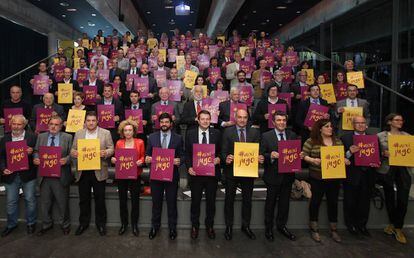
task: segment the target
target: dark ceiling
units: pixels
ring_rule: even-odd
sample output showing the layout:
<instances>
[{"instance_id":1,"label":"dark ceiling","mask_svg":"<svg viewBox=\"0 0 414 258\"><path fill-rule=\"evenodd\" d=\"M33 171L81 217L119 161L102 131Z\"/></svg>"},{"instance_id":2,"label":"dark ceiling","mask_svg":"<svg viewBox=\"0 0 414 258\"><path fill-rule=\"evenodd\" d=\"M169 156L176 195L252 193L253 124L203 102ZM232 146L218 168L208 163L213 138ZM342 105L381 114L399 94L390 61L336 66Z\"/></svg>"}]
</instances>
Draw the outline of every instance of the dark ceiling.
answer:
<instances>
[{"instance_id":1,"label":"dark ceiling","mask_svg":"<svg viewBox=\"0 0 414 258\"><path fill-rule=\"evenodd\" d=\"M206 19L210 10L211 0L132 0L137 10L149 29L160 35L163 32L167 32L171 36L171 31L177 28L183 33L188 30L194 32L194 28L203 28ZM175 8L167 9L165 7L168 2L174 7L180 4L184 4L190 6L191 10L190 14L186 16L179 16L175 15Z\"/></svg>"},{"instance_id":2,"label":"dark ceiling","mask_svg":"<svg viewBox=\"0 0 414 258\"><path fill-rule=\"evenodd\" d=\"M248 35L250 31L254 30L267 32L271 35L283 26L302 14L322 0L259 0L261 1L253 0L246 0L238 13L233 20L228 29L229 32L236 28L244 37Z\"/></svg>"},{"instance_id":3,"label":"dark ceiling","mask_svg":"<svg viewBox=\"0 0 414 258\"><path fill-rule=\"evenodd\" d=\"M85 0L67 1L69 0L26 0L29 2L62 21L67 24L71 27L79 31L88 33L89 37L92 37L97 34L97 30L101 28L104 32L104 35L112 33L112 25L95 9ZM76 9L76 11L68 11L68 9ZM96 16L91 16L94 14Z\"/></svg>"}]
</instances>

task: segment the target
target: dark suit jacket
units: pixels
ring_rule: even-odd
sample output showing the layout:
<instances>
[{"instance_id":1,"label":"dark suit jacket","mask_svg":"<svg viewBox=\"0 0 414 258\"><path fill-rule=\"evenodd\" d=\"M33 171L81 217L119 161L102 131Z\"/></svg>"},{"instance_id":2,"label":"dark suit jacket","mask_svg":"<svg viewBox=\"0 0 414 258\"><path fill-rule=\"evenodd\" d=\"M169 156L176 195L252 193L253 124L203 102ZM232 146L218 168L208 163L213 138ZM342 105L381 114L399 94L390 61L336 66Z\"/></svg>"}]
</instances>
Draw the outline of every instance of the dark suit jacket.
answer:
<instances>
[{"instance_id":1,"label":"dark suit jacket","mask_svg":"<svg viewBox=\"0 0 414 258\"><path fill-rule=\"evenodd\" d=\"M230 121L230 109L231 103L230 105L230 100L226 100L226 101L220 103L219 106L219 113L218 122L219 126L221 126L222 122L226 122Z\"/></svg>"},{"instance_id":2,"label":"dark suit jacket","mask_svg":"<svg viewBox=\"0 0 414 258\"><path fill-rule=\"evenodd\" d=\"M24 100L23 99L19 102L18 103L14 103L9 99L5 99L0 105L1 105L0 110L0 118L4 118L4 108L22 108L23 110L23 114L27 120L28 119L29 119L31 115L31 112L32 106Z\"/></svg>"},{"instance_id":3,"label":"dark suit jacket","mask_svg":"<svg viewBox=\"0 0 414 258\"><path fill-rule=\"evenodd\" d=\"M187 130L197 127L198 125L197 121L195 121L195 119L197 116L195 105L193 100L190 100L184 104L183 112L179 123L187 125Z\"/></svg>"},{"instance_id":4,"label":"dark suit jacket","mask_svg":"<svg viewBox=\"0 0 414 258\"><path fill-rule=\"evenodd\" d=\"M289 83L283 82L282 82L280 86L273 80L272 81L266 84L265 85L263 93L263 98L267 98L268 97L267 92L269 91L267 91L269 87L273 87L275 85L277 86L279 94L280 93L284 93L293 92L293 90L291 88Z\"/></svg>"},{"instance_id":5,"label":"dark suit jacket","mask_svg":"<svg viewBox=\"0 0 414 258\"><path fill-rule=\"evenodd\" d=\"M11 183L14 179L16 177L16 173L19 173L20 178L23 182L27 182L36 179L36 170L33 164L33 160L32 155L28 155L29 165L29 169L27 170L16 172L9 175L4 175L3 172L7 167L6 148L5 146L6 142L12 141L11 133L6 133L0 141L0 171L3 175L1 176L2 182L7 183ZM26 140L28 147L34 148L36 143L36 136L28 130L26 130L24 139Z\"/></svg>"},{"instance_id":6,"label":"dark suit jacket","mask_svg":"<svg viewBox=\"0 0 414 258\"><path fill-rule=\"evenodd\" d=\"M225 129L223 135L221 143L222 148L221 151L221 160L224 165L224 170L225 176L230 178L234 177L233 172L233 163L229 164L226 164L226 158L229 154L234 155L234 143L239 141L239 139L236 126L232 126ZM253 128L246 127L246 142L256 143L260 143L260 133L257 129Z\"/></svg>"},{"instance_id":7,"label":"dark suit jacket","mask_svg":"<svg viewBox=\"0 0 414 258\"><path fill-rule=\"evenodd\" d=\"M185 161L185 157L183 147L183 141L182 136L171 131L171 137L168 148L171 149L175 149L175 158L180 158L180 165L184 163ZM153 147L161 147L161 145L160 130L149 135L147 143L146 154L146 156L152 156L152 151ZM176 181L175 182L179 180L179 176L178 167L180 166L174 166L174 172L173 181Z\"/></svg>"},{"instance_id":8,"label":"dark suit jacket","mask_svg":"<svg viewBox=\"0 0 414 258\"><path fill-rule=\"evenodd\" d=\"M97 94L102 96L103 92L103 90L104 82L98 79L97 79L96 83L97 89ZM84 85L88 86L90 82L88 81L90 80L85 80L82 85Z\"/></svg>"},{"instance_id":9,"label":"dark suit jacket","mask_svg":"<svg viewBox=\"0 0 414 258\"><path fill-rule=\"evenodd\" d=\"M273 160L269 157L271 157L271 152L274 151L278 152L278 138L274 129L265 133L262 136L260 147L260 154L264 156L265 159L264 164L264 172L263 179L265 183L275 185L279 185L286 182L292 184L295 177L294 173L288 173L278 174L278 160ZM285 130L287 140L293 140L298 139L298 136L292 131L287 129Z\"/></svg>"},{"instance_id":10,"label":"dark suit jacket","mask_svg":"<svg viewBox=\"0 0 414 258\"><path fill-rule=\"evenodd\" d=\"M125 74L124 70L122 70L121 68L118 68L114 69L110 69L109 72L109 81L113 83L114 77L119 75L120 76L122 81L125 81Z\"/></svg>"},{"instance_id":11,"label":"dark suit jacket","mask_svg":"<svg viewBox=\"0 0 414 258\"><path fill-rule=\"evenodd\" d=\"M193 144L198 144L199 140L198 127L196 127L186 132L185 147L186 158L185 160L187 169L191 167L193 167ZM216 129L210 127L209 130L209 144L215 144L215 157L220 157L221 135L220 131ZM219 179L221 175L220 170L220 166L219 164L215 166L215 174L218 179Z\"/></svg>"},{"instance_id":12,"label":"dark suit jacket","mask_svg":"<svg viewBox=\"0 0 414 258\"><path fill-rule=\"evenodd\" d=\"M361 178L364 174L367 174L371 182L374 182L375 173L375 169L370 167L367 167L355 166L354 156L352 155L349 159L351 163L349 166L346 166L346 177L345 182L350 184L353 185L359 185ZM351 145L352 147L353 143L353 137L354 133L353 131L345 134L340 138L344 145L345 151L345 152L349 151Z\"/></svg>"},{"instance_id":13,"label":"dark suit jacket","mask_svg":"<svg viewBox=\"0 0 414 258\"><path fill-rule=\"evenodd\" d=\"M30 125L33 131L36 129L36 113L38 108L44 108L45 105L42 103L38 104L37 104L33 107L31 116L30 121ZM53 103L52 109L56 112L58 116L59 116L64 120L62 121L66 121L66 115L63 106L59 105L60 104Z\"/></svg>"},{"instance_id":14,"label":"dark suit jacket","mask_svg":"<svg viewBox=\"0 0 414 258\"><path fill-rule=\"evenodd\" d=\"M269 130L268 125L268 120L263 116L268 113L268 104L270 104L270 102L268 102L268 99L262 99L257 105L257 106L253 115L253 124L261 126L260 127L260 132L263 133ZM286 109L288 115L289 113L289 109L285 100L278 98L276 104L286 104ZM269 119L273 119L270 113L269 115Z\"/></svg>"},{"instance_id":15,"label":"dark suit jacket","mask_svg":"<svg viewBox=\"0 0 414 258\"><path fill-rule=\"evenodd\" d=\"M61 132L59 138L59 145L62 149L61 150L61 157L67 159L67 161L65 165L61 166L61 173L60 182L61 182L63 186L69 186L73 179L73 174L72 176L71 170L70 163L71 165L70 153L72 145L72 135L71 135L67 133ZM35 156L38 152L40 146L47 146L48 138L49 134L48 132L44 132L44 133L39 134L34 150ZM39 177L39 184L41 184L43 177Z\"/></svg>"},{"instance_id":16,"label":"dark suit jacket","mask_svg":"<svg viewBox=\"0 0 414 258\"><path fill-rule=\"evenodd\" d=\"M120 118L120 121L116 123L118 124L125 119L124 107L123 106L122 102L118 99L112 98L112 105L114 105L115 113L116 116L117 114ZM104 99L102 96L101 100L99 100L97 104L99 105L103 105L104 103Z\"/></svg>"},{"instance_id":17,"label":"dark suit jacket","mask_svg":"<svg viewBox=\"0 0 414 258\"><path fill-rule=\"evenodd\" d=\"M51 87L49 91L51 93L56 94L54 93L58 91L58 84L60 83L64 83L64 81L60 81L58 82L53 82ZM71 77L69 84L70 82L73 86L73 90L77 91L81 91L81 89L79 85L78 81L74 80Z\"/></svg>"}]
</instances>

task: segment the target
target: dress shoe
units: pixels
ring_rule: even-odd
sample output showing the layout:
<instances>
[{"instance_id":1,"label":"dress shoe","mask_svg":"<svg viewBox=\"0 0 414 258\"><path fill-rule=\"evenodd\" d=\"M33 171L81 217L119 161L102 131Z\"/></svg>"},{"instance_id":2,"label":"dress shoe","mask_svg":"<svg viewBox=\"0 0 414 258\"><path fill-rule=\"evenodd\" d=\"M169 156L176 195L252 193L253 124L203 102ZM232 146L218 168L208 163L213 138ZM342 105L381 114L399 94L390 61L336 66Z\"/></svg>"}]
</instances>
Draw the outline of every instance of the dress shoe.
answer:
<instances>
[{"instance_id":1,"label":"dress shoe","mask_svg":"<svg viewBox=\"0 0 414 258\"><path fill-rule=\"evenodd\" d=\"M195 240L196 239L198 238L199 230L197 227L192 227L191 232L191 239Z\"/></svg>"},{"instance_id":2,"label":"dress shoe","mask_svg":"<svg viewBox=\"0 0 414 258\"><path fill-rule=\"evenodd\" d=\"M105 226L97 226L97 229L100 236L105 236L106 234L106 230Z\"/></svg>"},{"instance_id":3,"label":"dress shoe","mask_svg":"<svg viewBox=\"0 0 414 258\"><path fill-rule=\"evenodd\" d=\"M125 232L127 228L127 225L126 224L122 224L120 228L118 233L119 235L123 235Z\"/></svg>"},{"instance_id":4,"label":"dress shoe","mask_svg":"<svg viewBox=\"0 0 414 258\"><path fill-rule=\"evenodd\" d=\"M32 234L36 231L36 224L31 224L33 225L27 225L27 234L31 235Z\"/></svg>"},{"instance_id":5,"label":"dress shoe","mask_svg":"<svg viewBox=\"0 0 414 258\"><path fill-rule=\"evenodd\" d=\"M364 236L369 237L371 237L371 235L367 228L364 226L362 227L358 227L358 231Z\"/></svg>"},{"instance_id":6,"label":"dress shoe","mask_svg":"<svg viewBox=\"0 0 414 258\"><path fill-rule=\"evenodd\" d=\"M273 229L271 228L266 228L265 231L265 236L267 240L271 241L275 240L274 239Z\"/></svg>"},{"instance_id":7,"label":"dress shoe","mask_svg":"<svg viewBox=\"0 0 414 258\"><path fill-rule=\"evenodd\" d=\"M149 239L151 239L151 240L155 238L157 234L158 230L152 227L149 234Z\"/></svg>"},{"instance_id":8,"label":"dress shoe","mask_svg":"<svg viewBox=\"0 0 414 258\"><path fill-rule=\"evenodd\" d=\"M243 227L241 228L242 232L246 234L246 236L252 240L255 240L256 238L255 234L253 233L249 227Z\"/></svg>"},{"instance_id":9,"label":"dress shoe","mask_svg":"<svg viewBox=\"0 0 414 258\"><path fill-rule=\"evenodd\" d=\"M177 236L177 231L174 229L170 229L169 236L169 237L171 240L175 240Z\"/></svg>"},{"instance_id":10,"label":"dress shoe","mask_svg":"<svg viewBox=\"0 0 414 258\"><path fill-rule=\"evenodd\" d=\"M79 225L79 226L76 231L75 234L76 235L78 236L82 234L88 227L88 226Z\"/></svg>"},{"instance_id":11,"label":"dress shoe","mask_svg":"<svg viewBox=\"0 0 414 258\"><path fill-rule=\"evenodd\" d=\"M62 229L63 233L63 235L69 235L71 230L70 227L70 226L67 227Z\"/></svg>"},{"instance_id":12,"label":"dress shoe","mask_svg":"<svg viewBox=\"0 0 414 258\"><path fill-rule=\"evenodd\" d=\"M231 226L227 226L225 232L225 234L224 235L226 240L231 240L232 238L232 228Z\"/></svg>"},{"instance_id":13,"label":"dress shoe","mask_svg":"<svg viewBox=\"0 0 414 258\"><path fill-rule=\"evenodd\" d=\"M394 235L397 241L402 244L406 244L407 242L407 240L404 234L401 229L399 229L395 228L394 233L395 231Z\"/></svg>"},{"instance_id":14,"label":"dress shoe","mask_svg":"<svg viewBox=\"0 0 414 258\"><path fill-rule=\"evenodd\" d=\"M139 234L139 232L137 224L133 224L132 227L132 232L134 236L138 236Z\"/></svg>"},{"instance_id":15,"label":"dress shoe","mask_svg":"<svg viewBox=\"0 0 414 258\"><path fill-rule=\"evenodd\" d=\"M15 227L6 227L1 234L2 237L5 237L10 234L13 230L17 228L17 226L13 226Z\"/></svg>"},{"instance_id":16,"label":"dress shoe","mask_svg":"<svg viewBox=\"0 0 414 258\"><path fill-rule=\"evenodd\" d=\"M36 235L39 236L43 236L45 233L53 228L53 226L50 226L46 228L43 228L39 231L38 231Z\"/></svg>"},{"instance_id":17,"label":"dress shoe","mask_svg":"<svg viewBox=\"0 0 414 258\"><path fill-rule=\"evenodd\" d=\"M395 229L393 225L391 224L388 225L388 226L384 228L384 233L389 235L393 235L395 233Z\"/></svg>"},{"instance_id":18,"label":"dress shoe","mask_svg":"<svg viewBox=\"0 0 414 258\"><path fill-rule=\"evenodd\" d=\"M290 232L289 231L286 227L285 225L284 227L282 227L278 228L278 232L280 233L287 238L292 241L295 241L296 240L296 236Z\"/></svg>"},{"instance_id":19,"label":"dress shoe","mask_svg":"<svg viewBox=\"0 0 414 258\"><path fill-rule=\"evenodd\" d=\"M320 243L321 241L320 235L319 233L318 222L316 221L310 221L309 226L311 237L315 242Z\"/></svg>"},{"instance_id":20,"label":"dress shoe","mask_svg":"<svg viewBox=\"0 0 414 258\"><path fill-rule=\"evenodd\" d=\"M356 227L352 226L348 226L347 229L348 230L350 234L355 236L358 235L358 232Z\"/></svg>"},{"instance_id":21,"label":"dress shoe","mask_svg":"<svg viewBox=\"0 0 414 258\"><path fill-rule=\"evenodd\" d=\"M214 229L211 227L209 227L205 230L207 231L207 235L209 239L215 239L216 235Z\"/></svg>"}]
</instances>

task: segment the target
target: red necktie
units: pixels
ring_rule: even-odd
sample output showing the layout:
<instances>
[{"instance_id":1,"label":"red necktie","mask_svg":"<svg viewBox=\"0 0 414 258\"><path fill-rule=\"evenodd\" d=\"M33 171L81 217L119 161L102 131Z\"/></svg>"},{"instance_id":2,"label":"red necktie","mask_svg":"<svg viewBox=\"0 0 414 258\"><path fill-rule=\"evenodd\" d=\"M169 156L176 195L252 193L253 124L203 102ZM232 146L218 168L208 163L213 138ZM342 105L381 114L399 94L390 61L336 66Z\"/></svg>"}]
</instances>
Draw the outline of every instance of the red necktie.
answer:
<instances>
[{"instance_id":1,"label":"red necktie","mask_svg":"<svg viewBox=\"0 0 414 258\"><path fill-rule=\"evenodd\" d=\"M197 116L198 114L202 109L200 103L200 101L197 101L197 105L196 108Z\"/></svg>"}]
</instances>

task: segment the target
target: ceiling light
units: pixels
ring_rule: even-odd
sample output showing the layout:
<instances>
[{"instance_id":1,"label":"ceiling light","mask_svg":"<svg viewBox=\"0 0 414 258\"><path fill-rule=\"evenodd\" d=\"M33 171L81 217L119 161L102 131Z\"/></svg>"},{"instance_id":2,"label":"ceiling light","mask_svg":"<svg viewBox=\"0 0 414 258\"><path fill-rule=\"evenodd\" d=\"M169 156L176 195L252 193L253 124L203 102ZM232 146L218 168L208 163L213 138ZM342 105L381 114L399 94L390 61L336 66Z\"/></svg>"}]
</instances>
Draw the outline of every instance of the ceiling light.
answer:
<instances>
[{"instance_id":1,"label":"ceiling light","mask_svg":"<svg viewBox=\"0 0 414 258\"><path fill-rule=\"evenodd\" d=\"M189 12L192 14L195 12L192 10Z\"/></svg>"},{"instance_id":2,"label":"ceiling light","mask_svg":"<svg viewBox=\"0 0 414 258\"><path fill-rule=\"evenodd\" d=\"M283 26L282 22L281 24L280 22L279 26Z\"/></svg>"},{"instance_id":3,"label":"ceiling light","mask_svg":"<svg viewBox=\"0 0 414 258\"><path fill-rule=\"evenodd\" d=\"M300 11L295 12L298 14L299 14L302 12Z\"/></svg>"},{"instance_id":4,"label":"ceiling light","mask_svg":"<svg viewBox=\"0 0 414 258\"><path fill-rule=\"evenodd\" d=\"M67 16L64 14L60 15L64 18Z\"/></svg>"},{"instance_id":5,"label":"ceiling light","mask_svg":"<svg viewBox=\"0 0 414 258\"><path fill-rule=\"evenodd\" d=\"M189 26L192 26L192 24L189 24Z\"/></svg>"},{"instance_id":6,"label":"ceiling light","mask_svg":"<svg viewBox=\"0 0 414 258\"><path fill-rule=\"evenodd\" d=\"M66 2L60 2L60 6L66 7L70 5Z\"/></svg>"},{"instance_id":7,"label":"ceiling light","mask_svg":"<svg viewBox=\"0 0 414 258\"><path fill-rule=\"evenodd\" d=\"M242 26L245 26L247 24L243 23Z\"/></svg>"},{"instance_id":8,"label":"ceiling light","mask_svg":"<svg viewBox=\"0 0 414 258\"><path fill-rule=\"evenodd\" d=\"M191 10L190 6L184 4L180 4L175 7L175 14L178 16L189 15L190 13L190 8Z\"/></svg>"},{"instance_id":9,"label":"ceiling light","mask_svg":"<svg viewBox=\"0 0 414 258\"><path fill-rule=\"evenodd\" d=\"M145 13L150 14L151 14L151 11L148 11Z\"/></svg>"},{"instance_id":10,"label":"ceiling light","mask_svg":"<svg viewBox=\"0 0 414 258\"><path fill-rule=\"evenodd\" d=\"M256 13L256 10L253 10L252 13Z\"/></svg>"},{"instance_id":11,"label":"ceiling light","mask_svg":"<svg viewBox=\"0 0 414 258\"><path fill-rule=\"evenodd\" d=\"M276 9L281 10L287 9L287 6L277 6Z\"/></svg>"},{"instance_id":12,"label":"ceiling light","mask_svg":"<svg viewBox=\"0 0 414 258\"><path fill-rule=\"evenodd\" d=\"M152 26L156 26L155 22L154 24L153 22Z\"/></svg>"},{"instance_id":13,"label":"ceiling light","mask_svg":"<svg viewBox=\"0 0 414 258\"><path fill-rule=\"evenodd\" d=\"M74 12L78 10L75 8L68 8L67 11L70 12Z\"/></svg>"},{"instance_id":14,"label":"ceiling light","mask_svg":"<svg viewBox=\"0 0 414 258\"><path fill-rule=\"evenodd\" d=\"M171 5L167 5L166 4L165 9L172 9L175 7Z\"/></svg>"},{"instance_id":15,"label":"ceiling light","mask_svg":"<svg viewBox=\"0 0 414 258\"><path fill-rule=\"evenodd\" d=\"M269 18L268 20L267 18L266 22L270 22Z\"/></svg>"},{"instance_id":16,"label":"ceiling light","mask_svg":"<svg viewBox=\"0 0 414 258\"><path fill-rule=\"evenodd\" d=\"M261 25L266 25L266 22L262 22Z\"/></svg>"},{"instance_id":17,"label":"ceiling light","mask_svg":"<svg viewBox=\"0 0 414 258\"><path fill-rule=\"evenodd\" d=\"M80 26L80 29L84 29L84 26Z\"/></svg>"},{"instance_id":18,"label":"ceiling light","mask_svg":"<svg viewBox=\"0 0 414 258\"><path fill-rule=\"evenodd\" d=\"M96 17L96 14L94 13L92 13L91 16Z\"/></svg>"},{"instance_id":19,"label":"ceiling light","mask_svg":"<svg viewBox=\"0 0 414 258\"><path fill-rule=\"evenodd\" d=\"M174 19L169 20L172 22L174 22Z\"/></svg>"},{"instance_id":20,"label":"ceiling light","mask_svg":"<svg viewBox=\"0 0 414 258\"><path fill-rule=\"evenodd\" d=\"M285 0L284 2L287 4L290 4L294 1L292 0Z\"/></svg>"},{"instance_id":21,"label":"ceiling light","mask_svg":"<svg viewBox=\"0 0 414 258\"><path fill-rule=\"evenodd\" d=\"M96 26L94 25L96 24L90 21L88 21L88 26L92 27Z\"/></svg>"}]
</instances>

